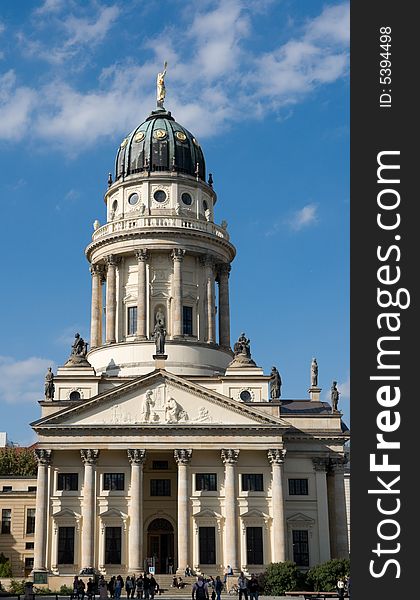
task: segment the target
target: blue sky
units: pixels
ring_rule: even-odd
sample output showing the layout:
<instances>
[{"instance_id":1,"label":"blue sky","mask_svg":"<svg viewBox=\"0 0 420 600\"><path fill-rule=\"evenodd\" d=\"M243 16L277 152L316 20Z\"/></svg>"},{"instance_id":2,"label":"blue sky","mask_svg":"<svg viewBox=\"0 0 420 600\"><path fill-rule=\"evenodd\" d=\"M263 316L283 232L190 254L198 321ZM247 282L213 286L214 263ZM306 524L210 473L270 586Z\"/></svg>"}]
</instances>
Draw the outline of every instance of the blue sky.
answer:
<instances>
[{"instance_id":1,"label":"blue sky","mask_svg":"<svg viewBox=\"0 0 420 600\"><path fill-rule=\"evenodd\" d=\"M233 341L243 330L251 340L252 357L268 373L275 364L283 377L282 398L308 398L311 359L317 357L322 399L328 400L332 380L337 380L345 422L349 420L349 3L308 0L140 1L46 0L19 2L3 0L0 6L0 94L1 226L2 286L0 318L0 431L7 431L11 440L24 445L35 439L27 424L38 417L46 369L65 363L76 331L89 340L91 278L84 254L96 220L105 223L104 195L108 172L113 170L116 151L122 139L155 108L155 78L164 61L168 61L166 108L200 140L218 196L215 222L227 221L231 239L238 251L231 273L231 332Z\"/></svg>"}]
</instances>

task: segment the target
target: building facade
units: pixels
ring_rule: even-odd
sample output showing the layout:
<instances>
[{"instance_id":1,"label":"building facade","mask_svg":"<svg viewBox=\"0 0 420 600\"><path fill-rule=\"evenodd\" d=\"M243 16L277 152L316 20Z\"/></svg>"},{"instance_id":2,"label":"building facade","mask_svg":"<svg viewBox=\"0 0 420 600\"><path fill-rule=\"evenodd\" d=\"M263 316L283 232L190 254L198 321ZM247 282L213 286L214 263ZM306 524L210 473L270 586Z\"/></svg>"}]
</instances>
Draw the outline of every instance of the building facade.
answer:
<instances>
[{"instance_id":1,"label":"building facade","mask_svg":"<svg viewBox=\"0 0 420 600\"><path fill-rule=\"evenodd\" d=\"M196 138L175 120L162 103L123 140L117 152L115 178L110 174L105 200L107 218L104 226L95 221L92 241L85 250L92 276L90 349L77 333L68 361L53 374L47 373L41 419L31 424L38 437L34 572L45 571L52 577L71 576L91 567L107 575L139 573L153 563L157 573L168 573L171 563L182 574L188 564L197 572L220 573L229 564L236 571L261 571L271 562L293 560L304 569L333 557L348 557L348 546L344 492L344 444L349 436L340 412L321 400L317 373L311 375L308 399L283 401L274 374L265 374L251 356L249 341L243 333L232 345L230 334L229 271L236 253L225 224L214 224L214 209L217 199L210 174L207 179L203 152Z\"/></svg>"}]
</instances>

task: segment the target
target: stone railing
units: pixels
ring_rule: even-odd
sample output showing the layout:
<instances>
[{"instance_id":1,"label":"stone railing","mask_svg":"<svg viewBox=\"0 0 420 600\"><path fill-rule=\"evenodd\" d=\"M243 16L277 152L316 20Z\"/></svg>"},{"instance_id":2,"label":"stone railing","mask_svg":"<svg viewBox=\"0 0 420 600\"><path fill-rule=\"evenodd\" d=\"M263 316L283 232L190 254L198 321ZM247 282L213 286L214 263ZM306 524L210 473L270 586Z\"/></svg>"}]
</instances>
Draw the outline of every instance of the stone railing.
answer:
<instances>
[{"instance_id":1,"label":"stone railing","mask_svg":"<svg viewBox=\"0 0 420 600\"><path fill-rule=\"evenodd\" d=\"M211 222L177 216L142 216L140 217L129 218L112 221L103 226L98 228L92 235L92 241L98 241L103 237L111 234L123 232L130 232L131 230L144 229L178 228L199 231L214 235L227 241L229 240L229 235L225 229Z\"/></svg>"}]
</instances>

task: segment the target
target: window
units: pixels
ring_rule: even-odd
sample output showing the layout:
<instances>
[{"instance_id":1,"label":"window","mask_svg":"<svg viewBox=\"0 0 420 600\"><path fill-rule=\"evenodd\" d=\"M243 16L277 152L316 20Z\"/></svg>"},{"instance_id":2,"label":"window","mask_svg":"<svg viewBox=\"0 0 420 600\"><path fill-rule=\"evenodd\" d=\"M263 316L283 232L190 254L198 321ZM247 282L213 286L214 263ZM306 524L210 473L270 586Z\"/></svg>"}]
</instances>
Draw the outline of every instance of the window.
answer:
<instances>
[{"instance_id":1,"label":"window","mask_svg":"<svg viewBox=\"0 0 420 600\"><path fill-rule=\"evenodd\" d=\"M73 401L76 401L81 399L81 395L79 391L72 391L70 394L69 399Z\"/></svg>"},{"instance_id":2,"label":"window","mask_svg":"<svg viewBox=\"0 0 420 600\"><path fill-rule=\"evenodd\" d=\"M168 470L169 466L168 465L168 461L162 460L153 460L152 463L152 469L155 470Z\"/></svg>"},{"instance_id":3,"label":"window","mask_svg":"<svg viewBox=\"0 0 420 600\"><path fill-rule=\"evenodd\" d=\"M185 192L181 196L182 201L185 205L190 206L192 203L192 198L190 194Z\"/></svg>"},{"instance_id":4,"label":"window","mask_svg":"<svg viewBox=\"0 0 420 600\"><path fill-rule=\"evenodd\" d=\"M34 548L34 542L26 542L25 545L25 549L28 550L33 550Z\"/></svg>"},{"instance_id":5,"label":"window","mask_svg":"<svg viewBox=\"0 0 420 600\"><path fill-rule=\"evenodd\" d=\"M121 527L105 527L105 564L121 564Z\"/></svg>"},{"instance_id":6,"label":"window","mask_svg":"<svg viewBox=\"0 0 420 600\"><path fill-rule=\"evenodd\" d=\"M59 473L57 480L57 491L74 491L78 490L78 473Z\"/></svg>"},{"instance_id":7,"label":"window","mask_svg":"<svg viewBox=\"0 0 420 600\"><path fill-rule=\"evenodd\" d=\"M240 394L240 399L245 402L248 402L252 400L252 396L249 390L242 390Z\"/></svg>"},{"instance_id":8,"label":"window","mask_svg":"<svg viewBox=\"0 0 420 600\"><path fill-rule=\"evenodd\" d=\"M297 566L309 566L309 553L308 534L308 530L292 530L293 548L293 559Z\"/></svg>"},{"instance_id":9,"label":"window","mask_svg":"<svg viewBox=\"0 0 420 600\"><path fill-rule=\"evenodd\" d=\"M166 193L162 190L157 190L156 192L155 190L154 197L153 195L155 201L161 203L166 201L167 197Z\"/></svg>"},{"instance_id":10,"label":"window","mask_svg":"<svg viewBox=\"0 0 420 600\"><path fill-rule=\"evenodd\" d=\"M199 527L199 564L216 564L215 539L215 527Z\"/></svg>"},{"instance_id":11,"label":"window","mask_svg":"<svg viewBox=\"0 0 420 600\"><path fill-rule=\"evenodd\" d=\"M193 335L193 311L192 307L187 306L183 306L183 334L186 335Z\"/></svg>"},{"instance_id":12,"label":"window","mask_svg":"<svg viewBox=\"0 0 420 600\"><path fill-rule=\"evenodd\" d=\"M27 578L33 569L34 562L34 558L32 557L26 557L25 560L25 575Z\"/></svg>"},{"instance_id":13,"label":"window","mask_svg":"<svg viewBox=\"0 0 420 600\"><path fill-rule=\"evenodd\" d=\"M308 495L308 479L289 479L289 495Z\"/></svg>"},{"instance_id":14,"label":"window","mask_svg":"<svg viewBox=\"0 0 420 600\"><path fill-rule=\"evenodd\" d=\"M128 199L128 202L130 205L134 205L138 203L139 197L137 193L134 193L130 195Z\"/></svg>"},{"instance_id":15,"label":"window","mask_svg":"<svg viewBox=\"0 0 420 600\"><path fill-rule=\"evenodd\" d=\"M58 564L74 564L74 535L75 527L58 527L58 549L57 560Z\"/></svg>"},{"instance_id":16,"label":"window","mask_svg":"<svg viewBox=\"0 0 420 600\"><path fill-rule=\"evenodd\" d=\"M264 491L263 484L263 474L242 474L242 491Z\"/></svg>"},{"instance_id":17,"label":"window","mask_svg":"<svg viewBox=\"0 0 420 600\"><path fill-rule=\"evenodd\" d=\"M35 530L35 515L36 509L34 508L29 508L27 509L26 518L26 534L34 534Z\"/></svg>"},{"instance_id":18,"label":"window","mask_svg":"<svg viewBox=\"0 0 420 600\"><path fill-rule=\"evenodd\" d=\"M11 492L12 490L12 486L3 486L2 491L5 492Z\"/></svg>"},{"instance_id":19,"label":"window","mask_svg":"<svg viewBox=\"0 0 420 600\"><path fill-rule=\"evenodd\" d=\"M127 308L127 335L135 335L137 330L137 306L132 306Z\"/></svg>"},{"instance_id":20,"label":"window","mask_svg":"<svg viewBox=\"0 0 420 600\"><path fill-rule=\"evenodd\" d=\"M11 532L11 509L2 509L2 516L0 533L3 534L10 534Z\"/></svg>"},{"instance_id":21,"label":"window","mask_svg":"<svg viewBox=\"0 0 420 600\"><path fill-rule=\"evenodd\" d=\"M37 490L37 486L28 486L28 492L36 492Z\"/></svg>"},{"instance_id":22,"label":"window","mask_svg":"<svg viewBox=\"0 0 420 600\"><path fill-rule=\"evenodd\" d=\"M217 491L217 473L196 473L196 491Z\"/></svg>"},{"instance_id":23,"label":"window","mask_svg":"<svg viewBox=\"0 0 420 600\"><path fill-rule=\"evenodd\" d=\"M171 479L151 479L150 484L150 496L171 496Z\"/></svg>"},{"instance_id":24,"label":"window","mask_svg":"<svg viewBox=\"0 0 420 600\"><path fill-rule=\"evenodd\" d=\"M116 490L120 491L124 490L124 473L104 473L103 485L103 489L112 491Z\"/></svg>"},{"instance_id":25,"label":"window","mask_svg":"<svg viewBox=\"0 0 420 600\"><path fill-rule=\"evenodd\" d=\"M246 527L247 564L252 565L260 565L264 564L263 557L263 532L262 527Z\"/></svg>"}]
</instances>

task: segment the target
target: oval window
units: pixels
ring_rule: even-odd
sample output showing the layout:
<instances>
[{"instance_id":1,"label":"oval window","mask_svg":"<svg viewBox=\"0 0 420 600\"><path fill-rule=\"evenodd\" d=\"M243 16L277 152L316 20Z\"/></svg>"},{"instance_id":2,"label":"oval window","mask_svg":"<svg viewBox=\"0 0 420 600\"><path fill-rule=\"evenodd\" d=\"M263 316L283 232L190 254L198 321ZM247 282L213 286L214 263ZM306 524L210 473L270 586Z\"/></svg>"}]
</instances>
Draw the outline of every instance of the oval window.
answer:
<instances>
[{"instance_id":1,"label":"oval window","mask_svg":"<svg viewBox=\"0 0 420 600\"><path fill-rule=\"evenodd\" d=\"M247 390L243 390L240 394L240 399L243 401L248 402L246 401L251 401L252 397L250 392Z\"/></svg>"},{"instance_id":2,"label":"oval window","mask_svg":"<svg viewBox=\"0 0 420 600\"><path fill-rule=\"evenodd\" d=\"M182 201L185 205L190 206L192 203L192 198L190 194L185 192L186 193L182 193L181 198Z\"/></svg>"},{"instance_id":3,"label":"oval window","mask_svg":"<svg viewBox=\"0 0 420 600\"><path fill-rule=\"evenodd\" d=\"M138 203L139 197L137 193L134 193L129 196L128 202L130 205L134 205Z\"/></svg>"},{"instance_id":4,"label":"oval window","mask_svg":"<svg viewBox=\"0 0 420 600\"><path fill-rule=\"evenodd\" d=\"M115 213L118 207L118 201L116 200L115 199L112 205L112 209Z\"/></svg>"},{"instance_id":5,"label":"oval window","mask_svg":"<svg viewBox=\"0 0 420 600\"><path fill-rule=\"evenodd\" d=\"M203 203L203 207L204 211L208 210L208 204L206 200L204 200Z\"/></svg>"},{"instance_id":6,"label":"oval window","mask_svg":"<svg viewBox=\"0 0 420 600\"><path fill-rule=\"evenodd\" d=\"M162 190L155 191L153 198L154 196L155 201L161 203L166 201L167 197L166 193Z\"/></svg>"}]
</instances>

